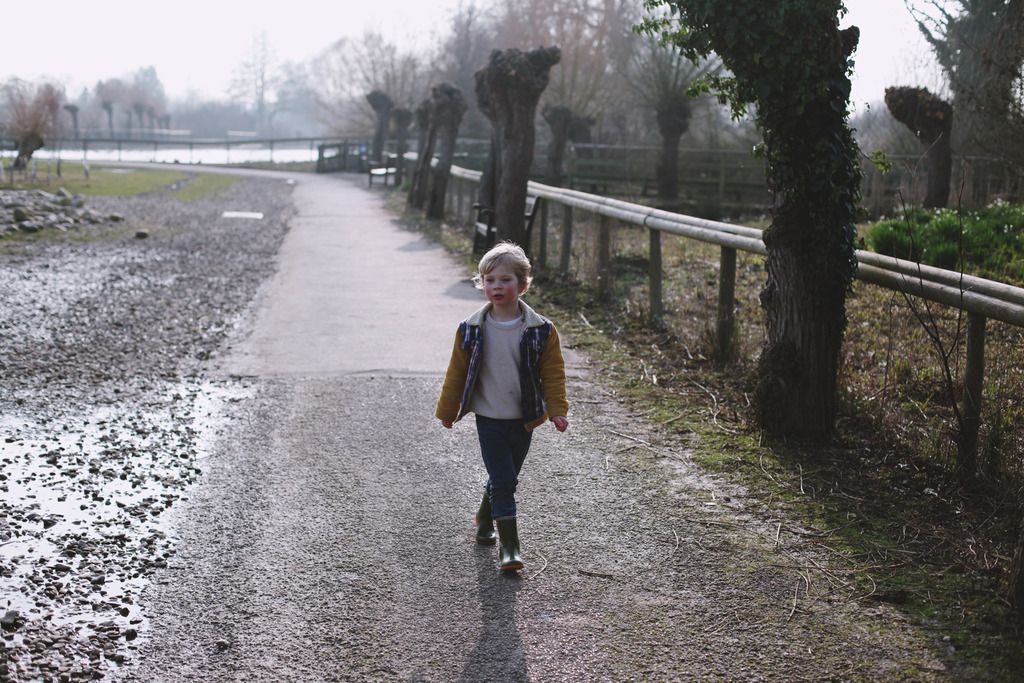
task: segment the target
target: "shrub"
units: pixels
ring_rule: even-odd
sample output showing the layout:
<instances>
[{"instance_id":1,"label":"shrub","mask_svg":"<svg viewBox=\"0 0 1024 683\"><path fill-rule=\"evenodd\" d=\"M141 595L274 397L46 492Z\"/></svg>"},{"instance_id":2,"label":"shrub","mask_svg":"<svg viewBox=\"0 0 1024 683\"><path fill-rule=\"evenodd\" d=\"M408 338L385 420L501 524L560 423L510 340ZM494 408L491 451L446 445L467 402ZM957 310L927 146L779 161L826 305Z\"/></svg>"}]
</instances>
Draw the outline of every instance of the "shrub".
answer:
<instances>
[{"instance_id":1,"label":"shrub","mask_svg":"<svg viewBox=\"0 0 1024 683\"><path fill-rule=\"evenodd\" d=\"M874 252L917 261L939 267L1017 283L1024 281L1024 206L999 201L979 211L962 212L946 209L931 211L920 209L909 210L903 218L876 222L867 233L867 244Z\"/></svg>"}]
</instances>

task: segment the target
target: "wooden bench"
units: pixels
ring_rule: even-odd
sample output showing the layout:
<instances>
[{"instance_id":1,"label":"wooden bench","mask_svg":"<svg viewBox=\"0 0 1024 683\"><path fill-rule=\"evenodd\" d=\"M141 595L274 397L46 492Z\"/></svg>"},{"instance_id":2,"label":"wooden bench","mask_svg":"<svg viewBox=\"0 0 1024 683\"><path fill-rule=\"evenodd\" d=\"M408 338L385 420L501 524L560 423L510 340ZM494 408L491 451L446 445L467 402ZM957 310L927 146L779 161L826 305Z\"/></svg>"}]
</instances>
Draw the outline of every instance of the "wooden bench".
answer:
<instances>
[{"instance_id":1,"label":"wooden bench","mask_svg":"<svg viewBox=\"0 0 1024 683\"><path fill-rule=\"evenodd\" d=\"M474 225L473 254L481 254L493 247L496 240L495 213L491 208L475 202L473 206L477 213ZM541 197L527 197L524 215L525 225L525 237L524 244L520 245L528 254L533 224L541 202Z\"/></svg>"},{"instance_id":2,"label":"wooden bench","mask_svg":"<svg viewBox=\"0 0 1024 683\"><path fill-rule=\"evenodd\" d=\"M387 186L389 177L397 178L398 171L396 155L386 155L384 161L368 161L368 183L369 187L373 187L374 178L380 178L385 186Z\"/></svg>"}]
</instances>

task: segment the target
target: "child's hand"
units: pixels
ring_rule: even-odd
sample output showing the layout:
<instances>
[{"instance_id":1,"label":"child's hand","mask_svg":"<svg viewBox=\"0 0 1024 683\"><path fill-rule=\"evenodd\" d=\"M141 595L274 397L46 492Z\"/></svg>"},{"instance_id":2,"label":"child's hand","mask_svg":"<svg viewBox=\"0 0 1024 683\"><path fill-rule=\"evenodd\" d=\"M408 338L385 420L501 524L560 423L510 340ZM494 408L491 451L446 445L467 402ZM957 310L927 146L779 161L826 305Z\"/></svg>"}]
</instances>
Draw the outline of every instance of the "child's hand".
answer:
<instances>
[{"instance_id":1,"label":"child's hand","mask_svg":"<svg viewBox=\"0 0 1024 683\"><path fill-rule=\"evenodd\" d=\"M442 420L442 424L445 428L450 429L453 427L453 421L449 420Z\"/></svg>"},{"instance_id":2,"label":"child's hand","mask_svg":"<svg viewBox=\"0 0 1024 683\"><path fill-rule=\"evenodd\" d=\"M560 432L564 432L569 427L569 423L566 417L562 416L554 416L550 419L555 425L556 429Z\"/></svg>"}]
</instances>

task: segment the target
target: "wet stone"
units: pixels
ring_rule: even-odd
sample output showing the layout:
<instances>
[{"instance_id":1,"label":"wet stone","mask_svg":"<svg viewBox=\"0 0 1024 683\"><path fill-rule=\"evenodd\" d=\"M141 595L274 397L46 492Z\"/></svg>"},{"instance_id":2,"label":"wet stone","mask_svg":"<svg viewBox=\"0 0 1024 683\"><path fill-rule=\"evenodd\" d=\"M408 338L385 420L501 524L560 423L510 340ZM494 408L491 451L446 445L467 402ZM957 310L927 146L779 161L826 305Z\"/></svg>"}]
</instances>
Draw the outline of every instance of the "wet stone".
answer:
<instances>
[{"instance_id":1,"label":"wet stone","mask_svg":"<svg viewBox=\"0 0 1024 683\"><path fill-rule=\"evenodd\" d=\"M9 631L14 630L20 614L18 610L7 610L0 619L0 627Z\"/></svg>"},{"instance_id":2,"label":"wet stone","mask_svg":"<svg viewBox=\"0 0 1024 683\"><path fill-rule=\"evenodd\" d=\"M9 680L55 681L61 671L76 681L108 676L116 662L131 660L145 622L133 612L140 591L168 559L170 539L156 529L165 511L194 477L197 443L195 403L238 388L207 388L206 370L193 360L198 353L215 354L266 278L274 272L276 252L287 226L283 221L259 233L233 224L209 230L209 205L169 202L166 197L126 198L89 197L87 209L58 191L56 207L43 195L19 192L15 196L0 187L0 205L17 201L38 220L53 213L60 225L86 230L90 219L108 224L127 215L175 236L175 240L149 240L141 250L130 238L136 229L112 231L101 240L24 240L16 250L0 250L0 326L17 351L0 362L0 403L11 406L28 427L5 429L0 441L0 543L17 540L18 554L0 558L0 572L13 590L0 593L19 614L14 630L1 632ZM274 193L268 184L234 185L231 201L275 212L291 206L287 192ZM12 208L0 210L0 239L13 229ZM42 534L44 519L57 518L57 523ZM203 301L203 317L195 320L196 301ZM166 323L193 319L189 326Z\"/></svg>"}]
</instances>

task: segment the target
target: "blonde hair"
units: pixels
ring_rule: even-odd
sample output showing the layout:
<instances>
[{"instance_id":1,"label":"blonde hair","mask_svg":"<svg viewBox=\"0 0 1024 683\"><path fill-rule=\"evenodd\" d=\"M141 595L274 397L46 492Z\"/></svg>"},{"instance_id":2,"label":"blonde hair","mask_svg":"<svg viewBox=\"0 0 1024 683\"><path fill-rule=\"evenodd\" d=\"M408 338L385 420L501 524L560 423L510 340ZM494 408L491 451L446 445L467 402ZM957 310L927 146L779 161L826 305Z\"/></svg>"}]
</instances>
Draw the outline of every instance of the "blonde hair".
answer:
<instances>
[{"instance_id":1,"label":"blonde hair","mask_svg":"<svg viewBox=\"0 0 1024 683\"><path fill-rule=\"evenodd\" d=\"M483 289L483 277L500 265L508 267L516 276L525 294L532 282L532 266L522 247L510 241L504 241L491 248L481 259L478 266L478 272L474 274L473 281L476 288Z\"/></svg>"}]
</instances>

